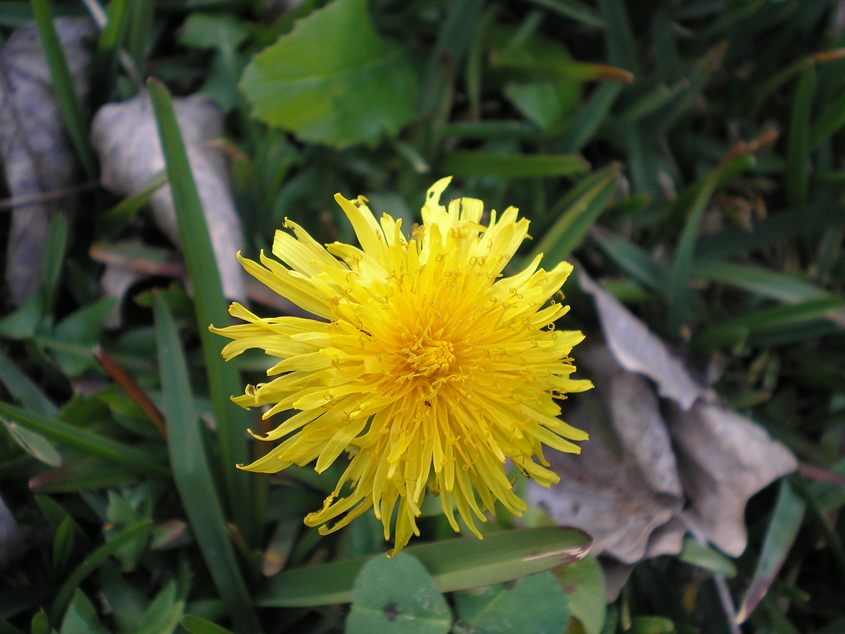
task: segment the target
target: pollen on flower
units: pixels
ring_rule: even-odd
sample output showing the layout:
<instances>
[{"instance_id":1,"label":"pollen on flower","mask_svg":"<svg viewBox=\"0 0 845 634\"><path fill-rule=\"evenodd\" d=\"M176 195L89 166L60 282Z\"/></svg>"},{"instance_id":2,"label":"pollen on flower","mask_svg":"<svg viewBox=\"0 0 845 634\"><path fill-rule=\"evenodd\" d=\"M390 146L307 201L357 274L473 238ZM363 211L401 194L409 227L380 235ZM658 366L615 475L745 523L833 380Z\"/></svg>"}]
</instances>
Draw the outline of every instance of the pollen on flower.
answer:
<instances>
[{"instance_id":1,"label":"pollen on flower","mask_svg":"<svg viewBox=\"0 0 845 634\"><path fill-rule=\"evenodd\" d=\"M320 473L344 456L345 470L321 509L306 516L305 523L325 534L339 529L372 508L397 552L419 531L417 523L426 494L437 495L444 515L454 531L460 530L457 517L480 539L479 525L498 504L518 516L526 506L514 492L507 465L509 460L520 472L547 487L559 480L542 455L543 446L576 454L588 434L561 421L559 401L569 393L590 389L591 382L572 378L571 349L584 338L580 332L554 329L568 308L552 300L573 268L564 261L545 272L538 256L522 270L506 277L503 271L527 236L528 223L512 207L481 225L483 203L466 197L441 206L439 200L450 179L441 179L428 191L420 223L405 237L400 220L384 214L377 221L363 197L351 200L335 196L355 231L360 246L338 243L322 246L291 219L275 235L271 258L262 253L258 262L240 258L245 269L271 289L314 315L314 319L288 316L261 318L236 302L229 312L245 323L211 330L231 339L222 352L228 360L254 347L279 360L268 371L268 381L248 388L233 401L244 407L269 406L263 418L284 415L278 426L260 439L280 444L244 469L269 473L312 463Z\"/></svg>"}]
</instances>

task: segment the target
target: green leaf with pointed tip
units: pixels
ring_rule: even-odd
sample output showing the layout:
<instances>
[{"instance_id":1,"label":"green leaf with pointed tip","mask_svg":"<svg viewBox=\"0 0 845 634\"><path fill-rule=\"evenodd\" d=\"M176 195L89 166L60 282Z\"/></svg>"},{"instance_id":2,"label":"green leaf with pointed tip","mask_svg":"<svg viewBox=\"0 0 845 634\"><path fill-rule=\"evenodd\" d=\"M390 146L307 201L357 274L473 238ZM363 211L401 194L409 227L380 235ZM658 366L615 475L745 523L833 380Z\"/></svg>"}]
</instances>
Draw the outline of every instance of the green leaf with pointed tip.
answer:
<instances>
[{"instance_id":1,"label":"green leaf with pointed tip","mask_svg":"<svg viewBox=\"0 0 845 634\"><path fill-rule=\"evenodd\" d=\"M232 467L236 464L248 462L249 456L245 435L245 419L228 397L242 389L239 372L234 365L225 363L220 354L219 338L208 330L209 324L224 324L229 322L219 271L212 247L206 220L173 106L170 94L165 86L156 80L150 80L148 84L178 223L180 242L193 291L199 336L201 340L211 402L216 422L220 469L225 486L230 510L248 543L255 539L255 533L261 525L255 500L256 480Z\"/></svg>"},{"instance_id":2,"label":"green leaf with pointed tip","mask_svg":"<svg viewBox=\"0 0 845 634\"><path fill-rule=\"evenodd\" d=\"M384 556L375 557L365 564L356 578L352 592L352 608L346 623L346 631L350 634L365 634L373 632L404 634L435 634L448 632L451 624L451 614L447 604L423 566L409 554L399 553L391 559Z\"/></svg>"},{"instance_id":3,"label":"green leaf with pointed tip","mask_svg":"<svg viewBox=\"0 0 845 634\"><path fill-rule=\"evenodd\" d=\"M203 443L201 425L192 395L186 362L174 319L162 297L156 293L153 297L153 304L163 399L164 413L168 423L169 438L168 447L176 487L184 505L191 527L212 579L226 605L229 615L239 632L258 632L259 626L243 577L239 568Z\"/></svg>"},{"instance_id":4,"label":"green leaf with pointed tip","mask_svg":"<svg viewBox=\"0 0 845 634\"><path fill-rule=\"evenodd\" d=\"M231 634L231 631L201 617L191 614L184 616L181 623L182 627L191 634Z\"/></svg>"},{"instance_id":5,"label":"green leaf with pointed tip","mask_svg":"<svg viewBox=\"0 0 845 634\"><path fill-rule=\"evenodd\" d=\"M806 503L799 494L794 491L788 480L782 480L778 496L753 577L738 609L737 621L742 624L751 615L774 582L797 536L805 515Z\"/></svg>"},{"instance_id":6,"label":"green leaf with pointed tip","mask_svg":"<svg viewBox=\"0 0 845 634\"><path fill-rule=\"evenodd\" d=\"M282 36L272 45L257 55L243 73L242 89L256 117L270 124L295 133L303 140L343 147L358 143L372 141L385 134L394 134L414 117L418 82L416 74L402 47L381 37L376 31L367 10L367 0L337 0L300 21L291 33Z\"/></svg>"},{"instance_id":7,"label":"green leaf with pointed tip","mask_svg":"<svg viewBox=\"0 0 845 634\"><path fill-rule=\"evenodd\" d=\"M108 630L102 625L96 613L94 606L88 598L81 590L77 589L72 601L64 615L59 632L59 634L107 634Z\"/></svg>"},{"instance_id":8,"label":"green leaf with pointed tip","mask_svg":"<svg viewBox=\"0 0 845 634\"><path fill-rule=\"evenodd\" d=\"M459 538L408 547L403 550L421 562L431 576L439 591L447 592L500 583L547 570L579 560L589 551L592 541L588 535L575 529L546 527L536 529L505 531L486 535L482 542L472 538ZM352 585L359 571L372 558L358 558L285 571L274 577L268 584L257 600L258 605L269 607L309 606L350 602L352 595Z\"/></svg>"},{"instance_id":9,"label":"green leaf with pointed tip","mask_svg":"<svg viewBox=\"0 0 845 634\"><path fill-rule=\"evenodd\" d=\"M135 625L135 633L140 634L158 634L164 632L173 632L181 620L185 605L185 601L178 596L176 584L171 580L158 594Z\"/></svg>"},{"instance_id":10,"label":"green leaf with pointed tip","mask_svg":"<svg viewBox=\"0 0 845 634\"><path fill-rule=\"evenodd\" d=\"M51 417L40 415L0 401L0 415L25 428L36 432L57 443L63 444L121 465L134 471L149 474L166 475L169 471L160 462L157 455L135 448L93 432L81 429Z\"/></svg>"}]
</instances>

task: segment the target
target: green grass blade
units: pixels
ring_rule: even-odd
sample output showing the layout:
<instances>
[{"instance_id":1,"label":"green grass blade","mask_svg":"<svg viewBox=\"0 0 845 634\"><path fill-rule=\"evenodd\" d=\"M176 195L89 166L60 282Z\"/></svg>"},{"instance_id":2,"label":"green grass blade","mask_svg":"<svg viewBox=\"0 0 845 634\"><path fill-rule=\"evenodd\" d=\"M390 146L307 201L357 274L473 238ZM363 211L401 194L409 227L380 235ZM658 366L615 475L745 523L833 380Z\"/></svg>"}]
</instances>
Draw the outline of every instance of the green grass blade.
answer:
<instances>
[{"instance_id":1,"label":"green grass blade","mask_svg":"<svg viewBox=\"0 0 845 634\"><path fill-rule=\"evenodd\" d=\"M617 264L621 269L635 280L653 290L661 291L666 287L667 272L662 266L650 257L648 253L624 237L611 233L603 228L598 227L593 232L591 237L608 258Z\"/></svg>"},{"instance_id":2,"label":"green grass blade","mask_svg":"<svg viewBox=\"0 0 845 634\"><path fill-rule=\"evenodd\" d=\"M129 3L130 12L128 33L125 39L129 54L139 68L145 63L148 43L154 22L154 15L156 11L156 0L146 0L142 2L133 1Z\"/></svg>"},{"instance_id":3,"label":"green grass blade","mask_svg":"<svg viewBox=\"0 0 845 634\"><path fill-rule=\"evenodd\" d=\"M777 499L752 580L741 602L736 620L742 624L751 614L765 595L781 568L802 524L806 506L804 501L791 487L787 479L781 483Z\"/></svg>"},{"instance_id":4,"label":"green grass blade","mask_svg":"<svg viewBox=\"0 0 845 634\"><path fill-rule=\"evenodd\" d=\"M786 192L789 205L801 205L807 202L809 187L810 137L810 130L812 103L816 80L815 65L808 64L802 72L797 85L793 103L787 147L787 156L788 168L786 176Z\"/></svg>"},{"instance_id":5,"label":"green grass blade","mask_svg":"<svg viewBox=\"0 0 845 634\"><path fill-rule=\"evenodd\" d=\"M598 4L606 24L605 37L609 64L622 67L636 73L639 67L636 42L626 8L624 0L599 0Z\"/></svg>"},{"instance_id":6,"label":"green grass blade","mask_svg":"<svg viewBox=\"0 0 845 634\"><path fill-rule=\"evenodd\" d=\"M501 583L577 561L589 551L592 543L590 537L578 530L555 527L512 531L488 534L482 542L471 538L459 538L408 547L402 551L413 556L423 564L441 593ZM350 602L353 583L358 572L371 557L363 557L282 572L271 580L257 601L259 605L269 607L309 606Z\"/></svg>"},{"instance_id":7,"label":"green grass blade","mask_svg":"<svg viewBox=\"0 0 845 634\"><path fill-rule=\"evenodd\" d=\"M840 207L804 207L778 213L756 223L750 229L740 228L726 229L701 238L696 250L702 259L718 259L743 255L770 245L828 229L845 225L845 216Z\"/></svg>"},{"instance_id":8,"label":"green grass blade","mask_svg":"<svg viewBox=\"0 0 845 634\"><path fill-rule=\"evenodd\" d=\"M830 100L824 108L815 119L812 125L810 133L810 148L814 150L827 141L830 137L841 129L845 124L845 92L842 92L836 97Z\"/></svg>"},{"instance_id":9,"label":"green grass blade","mask_svg":"<svg viewBox=\"0 0 845 634\"><path fill-rule=\"evenodd\" d=\"M54 27L52 15L48 0L31 0L33 13L50 74L57 103L61 112L70 137L79 159L88 177L93 178L96 172L94 156L89 144L87 127L80 102L75 90L74 85L64 53Z\"/></svg>"},{"instance_id":10,"label":"green grass blade","mask_svg":"<svg viewBox=\"0 0 845 634\"><path fill-rule=\"evenodd\" d=\"M580 151L594 136L607 118L613 105L623 88L622 84L616 83L605 83L596 87L579 112L569 125L564 135L562 146L565 150L572 152Z\"/></svg>"},{"instance_id":11,"label":"green grass blade","mask_svg":"<svg viewBox=\"0 0 845 634\"><path fill-rule=\"evenodd\" d=\"M58 408L40 388L6 356L4 352L0 349L0 380L12 396L16 399L26 408L45 415L54 416L58 413Z\"/></svg>"},{"instance_id":12,"label":"green grass blade","mask_svg":"<svg viewBox=\"0 0 845 634\"><path fill-rule=\"evenodd\" d=\"M200 424L193 398L185 360L175 323L163 299L156 294L153 301L159 362L164 401L164 411L168 422L169 438L168 448L174 479L195 536L215 584L226 605L230 617L238 632L254 632L259 630L258 622L242 575L237 563L233 546L226 525L226 521L205 451Z\"/></svg>"},{"instance_id":13,"label":"green grass blade","mask_svg":"<svg viewBox=\"0 0 845 634\"><path fill-rule=\"evenodd\" d=\"M676 333L688 318L688 308L686 286L689 279L700 224L710 199L718 187L732 175L753 164L753 156L742 156L720 165L697 183L691 193L691 197L685 223L669 274L668 286L669 307L668 318L670 331Z\"/></svg>"},{"instance_id":14,"label":"green grass blade","mask_svg":"<svg viewBox=\"0 0 845 634\"><path fill-rule=\"evenodd\" d=\"M789 305L760 309L710 327L692 340L690 346L701 351L711 351L727 345L732 345L749 336L760 336L773 334L784 328L805 328L812 322L821 318L829 318L831 314L841 312L845 306L845 298L827 297ZM812 336L812 332L806 331L807 336Z\"/></svg>"},{"instance_id":15,"label":"green grass blade","mask_svg":"<svg viewBox=\"0 0 845 634\"><path fill-rule=\"evenodd\" d=\"M584 158L576 154L506 154L481 151L454 151L445 156L440 166L440 172L460 177L465 176L497 176L505 178L513 178L568 175L586 172L590 166Z\"/></svg>"},{"instance_id":16,"label":"green grass blade","mask_svg":"<svg viewBox=\"0 0 845 634\"><path fill-rule=\"evenodd\" d=\"M816 299L835 297L831 293L797 277L788 274L770 270L754 265L704 261L695 263L692 273L693 278L714 281L742 289L759 296L780 301L789 304L793 304ZM840 312L830 315L833 322L845 326L845 313Z\"/></svg>"},{"instance_id":17,"label":"green grass blade","mask_svg":"<svg viewBox=\"0 0 845 634\"><path fill-rule=\"evenodd\" d=\"M199 336L201 340L210 396L217 425L218 447L229 507L241 531L250 542L260 525L256 515L252 484L257 481L247 474L236 470L234 465L249 462L245 431L245 417L229 400L229 396L242 390L239 373L234 365L225 363L220 354L220 341L207 330L210 324L222 325L229 322L222 286L203 210L190 167L169 93L164 85L152 79L149 86L177 217L181 245L187 269L193 288Z\"/></svg>"},{"instance_id":18,"label":"green grass blade","mask_svg":"<svg viewBox=\"0 0 845 634\"><path fill-rule=\"evenodd\" d=\"M549 10L562 16L570 18L590 27L599 28L604 28L604 21L595 9L587 4L578 0L529 0L532 4Z\"/></svg>"},{"instance_id":19,"label":"green grass blade","mask_svg":"<svg viewBox=\"0 0 845 634\"><path fill-rule=\"evenodd\" d=\"M52 605L49 613L51 622L57 623L79 585L88 575L106 562L109 557L152 528L152 520L145 519L127 527L117 533L103 545L90 553L70 574L60 588Z\"/></svg>"},{"instance_id":20,"label":"green grass blade","mask_svg":"<svg viewBox=\"0 0 845 634\"><path fill-rule=\"evenodd\" d=\"M549 266L553 266L558 262L566 258L580 245L587 233L607 206L614 192L617 178L617 168L613 166L599 171L585 179L590 182L590 187L564 208L551 228L546 232L528 257L529 262L538 254L543 253L545 262Z\"/></svg>"},{"instance_id":21,"label":"green grass blade","mask_svg":"<svg viewBox=\"0 0 845 634\"><path fill-rule=\"evenodd\" d=\"M69 446L91 455L116 463L135 472L151 475L168 475L169 471L159 460L156 454L135 448L93 432L81 429L53 418L22 409L0 401L0 416L8 419L21 427L35 432L56 443Z\"/></svg>"}]
</instances>

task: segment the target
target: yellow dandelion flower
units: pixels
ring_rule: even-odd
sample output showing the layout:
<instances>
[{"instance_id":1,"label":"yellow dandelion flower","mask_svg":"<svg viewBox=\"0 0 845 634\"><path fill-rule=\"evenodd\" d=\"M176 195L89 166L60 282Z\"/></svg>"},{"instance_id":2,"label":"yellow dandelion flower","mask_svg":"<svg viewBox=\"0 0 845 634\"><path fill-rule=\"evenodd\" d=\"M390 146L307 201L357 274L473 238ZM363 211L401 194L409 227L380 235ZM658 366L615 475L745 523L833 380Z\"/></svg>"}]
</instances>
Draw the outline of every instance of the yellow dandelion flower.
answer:
<instances>
[{"instance_id":1,"label":"yellow dandelion flower","mask_svg":"<svg viewBox=\"0 0 845 634\"><path fill-rule=\"evenodd\" d=\"M559 481L543 456L542 445L564 452L580 453L575 441L587 440L586 433L560 420L559 398L592 387L590 381L573 379L570 350L584 338L580 332L555 330L554 324L569 308L550 300L570 274L572 265L562 262L548 272L539 267L540 255L520 272L504 278L502 272L527 236L528 222L511 207L499 216L491 211L488 226L481 225L483 202L472 198L455 199L446 208L438 202L450 179L445 177L429 189L422 212L423 223L404 237L400 220L385 214L377 222L362 196L354 200L334 196L353 226L361 248L339 242L322 247L300 226L286 219L287 230L276 232L272 254L285 264L261 254L259 263L238 256L245 269L257 279L317 318L286 316L262 319L235 302L229 313L248 323L211 330L231 339L222 352L227 360L255 347L281 360L267 371L269 381L250 387L233 401L246 408L268 406L264 419L286 412L290 416L260 440L283 442L243 470L270 473L315 462L315 470L322 473L346 452L349 463L321 510L307 515L305 523L328 535L372 508L388 541L395 521L394 553L419 533L416 520L428 491L435 494L452 529L459 531L455 510L472 533L481 538L476 522L484 522L497 501L517 517L527 506L514 492L506 470L507 461L545 487Z\"/></svg>"}]
</instances>

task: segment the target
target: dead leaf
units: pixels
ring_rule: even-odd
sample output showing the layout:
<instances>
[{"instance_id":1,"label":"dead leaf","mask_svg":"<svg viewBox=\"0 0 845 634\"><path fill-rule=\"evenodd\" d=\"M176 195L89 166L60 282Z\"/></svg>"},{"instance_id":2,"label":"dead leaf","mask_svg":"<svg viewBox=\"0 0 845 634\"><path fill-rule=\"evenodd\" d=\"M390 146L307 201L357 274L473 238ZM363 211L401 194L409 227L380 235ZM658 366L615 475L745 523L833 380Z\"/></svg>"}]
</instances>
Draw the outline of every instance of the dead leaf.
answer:
<instances>
[{"instance_id":1,"label":"dead leaf","mask_svg":"<svg viewBox=\"0 0 845 634\"><path fill-rule=\"evenodd\" d=\"M245 297L243 273L234 256L242 247L242 236L239 218L235 208L224 157L210 142L221 134L222 114L208 97L200 95L193 96L174 99L174 107L204 211L225 295L229 298L243 301ZM144 190L154 175L162 171L165 166L149 95L143 93L126 102L105 105L97 113L92 124L92 143L99 156L102 170L101 182L104 187L120 195L132 196ZM151 205L156 223L175 244L179 244L178 225L169 185L153 194Z\"/></svg>"},{"instance_id":2,"label":"dead leaf","mask_svg":"<svg viewBox=\"0 0 845 634\"><path fill-rule=\"evenodd\" d=\"M626 309L617 299L599 287L582 268L578 266L578 283L582 289L593 297L607 344L620 364L629 371L646 376L655 382L661 396L672 399L684 409L689 409L696 400L706 394L706 390L694 380L684 364L676 357L670 353L665 343L648 330L647 326Z\"/></svg>"},{"instance_id":3,"label":"dead leaf","mask_svg":"<svg viewBox=\"0 0 845 634\"><path fill-rule=\"evenodd\" d=\"M775 480L797 469L797 461L792 453L780 443L770 438L766 431L751 420L720 404L699 402L689 411L671 407L669 427L680 463L684 487L691 504L689 512L707 539L728 555L737 557L744 551L747 541L744 513L749 498Z\"/></svg>"},{"instance_id":4,"label":"dead leaf","mask_svg":"<svg viewBox=\"0 0 845 634\"><path fill-rule=\"evenodd\" d=\"M593 553L609 555L624 563L635 563L646 556L650 537L655 530L666 524L681 511L683 504L681 485L668 432L660 414L658 401L649 384L642 378L623 372L606 347L594 345L580 351L578 358L580 374L591 377L596 389L568 401L567 422L590 432L590 440L583 445L581 456L559 453L546 456L561 478L561 482L548 490L533 483L529 488L529 499L543 507L560 524L583 529L594 538Z\"/></svg>"},{"instance_id":5,"label":"dead leaf","mask_svg":"<svg viewBox=\"0 0 845 634\"><path fill-rule=\"evenodd\" d=\"M15 30L0 52L0 150L9 192L14 197L28 197L66 187L73 182L76 169L76 157L67 137L64 121L55 99L51 77L35 24L29 24ZM42 253L46 239L50 212L56 206L43 203L18 207L13 210L6 254L6 277L12 303L19 306L31 295L41 275ZM88 72L92 56L84 43L97 33L93 24L85 18L60 18L53 22L66 57L77 95L84 101L88 91Z\"/></svg>"},{"instance_id":6,"label":"dead leaf","mask_svg":"<svg viewBox=\"0 0 845 634\"><path fill-rule=\"evenodd\" d=\"M797 468L797 461L787 448L773 439L756 423L718 402L717 396L695 381L680 359L671 354L667 346L627 309L579 269L579 283L594 299L607 345L594 343L578 354L579 372L594 381L596 389L568 402L567 421L591 433L579 457L560 453L547 457L562 481L550 490L531 484L528 498L542 505L559 524L578 527L594 537L593 553L602 555L606 567L608 596L614 599L633 564L644 558L680 553L686 531L734 556L740 555L748 542L743 513L750 497L777 479Z\"/></svg>"}]
</instances>

